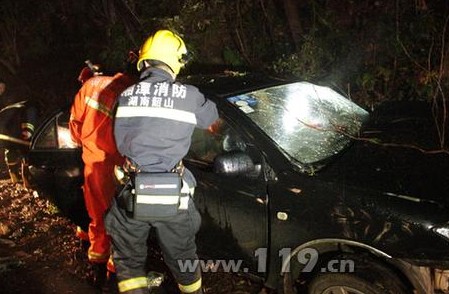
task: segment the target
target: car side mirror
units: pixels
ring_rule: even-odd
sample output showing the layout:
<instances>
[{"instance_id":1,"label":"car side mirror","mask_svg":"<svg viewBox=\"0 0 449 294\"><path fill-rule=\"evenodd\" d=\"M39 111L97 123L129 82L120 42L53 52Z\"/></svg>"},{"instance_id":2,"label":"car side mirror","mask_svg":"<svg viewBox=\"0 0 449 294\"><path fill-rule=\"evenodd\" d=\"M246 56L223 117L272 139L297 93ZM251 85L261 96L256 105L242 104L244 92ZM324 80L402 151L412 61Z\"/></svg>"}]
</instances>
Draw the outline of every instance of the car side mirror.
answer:
<instances>
[{"instance_id":1,"label":"car side mirror","mask_svg":"<svg viewBox=\"0 0 449 294\"><path fill-rule=\"evenodd\" d=\"M223 154L217 156L214 161L214 172L220 174L231 176L236 176L243 175L251 177L258 177L260 173L261 169L261 164L254 164L254 163L249 155L240 151L235 152L230 152Z\"/></svg>"}]
</instances>

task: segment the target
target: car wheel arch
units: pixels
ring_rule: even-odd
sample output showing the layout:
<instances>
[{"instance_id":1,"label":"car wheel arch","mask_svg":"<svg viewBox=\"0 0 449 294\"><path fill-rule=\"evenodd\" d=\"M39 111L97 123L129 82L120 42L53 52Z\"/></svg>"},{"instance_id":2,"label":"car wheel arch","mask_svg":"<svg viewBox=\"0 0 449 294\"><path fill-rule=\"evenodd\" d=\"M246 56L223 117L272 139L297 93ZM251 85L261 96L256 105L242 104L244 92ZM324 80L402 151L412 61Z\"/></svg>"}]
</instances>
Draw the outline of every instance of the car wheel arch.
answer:
<instances>
[{"instance_id":1,"label":"car wheel arch","mask_svg":"<svg viewBox=\"0 0 449 294\"><path fill-rule=\"evenodd\" d=\"M404 262L390 262L393 260L390 255L380 250L366 244L356 241L341 239L317 239L303 244L294 248L289 256L284 258L280 275L280 286L277 288L284 294L291 294L296 293L294 286L295 280L299 278L310 279L314 276L313 273L303 273L300 267L291 265L292 260L299 252L303 252L308 248L313 248L320 256L320 260L328 261L334 258L344 256L348 258L354 258L358 263L359 257L364 256L372 262L396 273L406 287L417 289L417 293L429 293L428 290L432 288L429 272L421 271L423 269Z\"/></svg>"}]
</instances>

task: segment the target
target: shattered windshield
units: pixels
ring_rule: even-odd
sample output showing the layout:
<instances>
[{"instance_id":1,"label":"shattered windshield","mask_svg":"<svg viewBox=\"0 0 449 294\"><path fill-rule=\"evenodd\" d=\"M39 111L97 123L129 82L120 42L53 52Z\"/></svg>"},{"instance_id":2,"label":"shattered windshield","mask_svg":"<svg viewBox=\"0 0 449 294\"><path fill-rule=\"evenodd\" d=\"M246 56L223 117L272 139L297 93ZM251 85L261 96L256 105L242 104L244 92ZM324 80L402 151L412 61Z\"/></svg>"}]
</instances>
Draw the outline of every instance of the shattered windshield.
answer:
<instances>
[{"instance_id":1,"label":"shattered windshield","mask_svg":"<svg viewBox=\"0 0 449 294\"><path fill-rule=\"evenodd\" d=\"M357 135L363 123L368 117L368 112L328 87L324 87L305 82L298 82L264 89L241 95L228 98L230 102L234 104L262 129L283 151L301 163L309 164L323 160L343 150L349 143L352 137Z\"/></svg>"}]
</instances>

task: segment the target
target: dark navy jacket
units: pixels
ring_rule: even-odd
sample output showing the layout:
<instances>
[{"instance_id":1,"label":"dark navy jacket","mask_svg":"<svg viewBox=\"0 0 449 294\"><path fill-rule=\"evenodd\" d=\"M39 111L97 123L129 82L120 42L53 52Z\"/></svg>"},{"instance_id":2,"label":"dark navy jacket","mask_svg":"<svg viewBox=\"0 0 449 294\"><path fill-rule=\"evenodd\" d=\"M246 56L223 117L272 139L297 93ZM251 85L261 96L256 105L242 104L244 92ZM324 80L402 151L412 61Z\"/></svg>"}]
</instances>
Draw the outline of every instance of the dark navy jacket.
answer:
<instances>
[{"instance_id":1,"label":"dark navy jacket","mask_svg":"<svg viewBox=\"0 0 449 294\"><path fill-rule=\"evenodd\" d=\"M136 163L140 170L151 172L163 172L170 171L187 154L191 141L191 136L195 127L206 129L218 118L217 108L214 102L207 100L204 96L196 87L175 82L169 73L161 69L155 68L149 68L142 75L140 82L128 88L119 96L114 125L114 135L119 152Z\"/></svg>"}]
</instances>

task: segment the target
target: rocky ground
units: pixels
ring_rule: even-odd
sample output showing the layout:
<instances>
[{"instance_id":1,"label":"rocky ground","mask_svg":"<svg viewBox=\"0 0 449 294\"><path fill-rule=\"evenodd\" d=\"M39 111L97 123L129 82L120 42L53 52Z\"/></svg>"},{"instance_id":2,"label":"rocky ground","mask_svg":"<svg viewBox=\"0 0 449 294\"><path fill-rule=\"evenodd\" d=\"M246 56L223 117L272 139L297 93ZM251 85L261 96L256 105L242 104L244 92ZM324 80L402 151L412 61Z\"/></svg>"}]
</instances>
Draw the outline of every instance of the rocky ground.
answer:
<instances>
[{"instance_id":1,"label":"rocky ground","mask_svg":"<svg viewBox=\"0 0 449 294\"><path fill-rule=\"evenodd\" d=\"M84 248L74 234L76 226L58 212L57 208L34 190L28 190L20 184L12 184L8 178L4 168L0 172L0 293L36 293L40 294L61 293L110 293L115 291L97 290L89 284L89 273ZM261 286L235 274L217 273L205 273L203 277L206 293L238 293L242 294L267 293Z\"/></svg>"}]
</instances>

